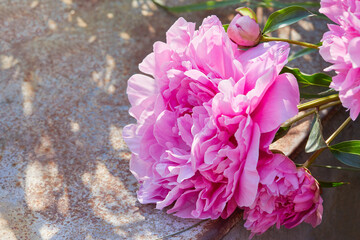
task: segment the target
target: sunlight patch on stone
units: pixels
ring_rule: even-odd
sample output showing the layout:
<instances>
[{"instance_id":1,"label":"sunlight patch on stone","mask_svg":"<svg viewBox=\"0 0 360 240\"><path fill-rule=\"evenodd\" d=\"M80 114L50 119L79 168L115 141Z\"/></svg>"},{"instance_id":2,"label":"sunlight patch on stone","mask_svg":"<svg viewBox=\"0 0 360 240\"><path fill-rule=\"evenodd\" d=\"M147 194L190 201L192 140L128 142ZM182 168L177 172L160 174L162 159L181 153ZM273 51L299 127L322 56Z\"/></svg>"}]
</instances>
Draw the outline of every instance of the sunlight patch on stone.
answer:
<instances>
[{"instance_id":1,"label":"sunlight patch on stone","mask_svg":"<svg viewBox=\"0 0 360 240\"><path fill-rule=\"evenodd\" d=\"M60 230L59 228L51 224L44 224L40 227L39 232L42 239L43 240L49 240L53 237L54 237L56 233Z\"/></svg>"},{"instance_id":2,"label":"sunlight patch on stone","mask_svg":"<svg viewBox=\"0 0 360 240\"><path fill-rule=\"evenodd\" d=\"M116 127L115 125L111 125L110 127L110 131L109 136L112 147L116 150L120 150L124 148L125 146L125 141L123 140L122 133L122 128L120 127Z\"/></svg>"},{"instance_id":3,"label":"sunlight patch on stone","mask_svg":"<svg viewBox=\"0 0 360 240\"><path fill-rule=\"evenodd\" d=\"M82 175L82 180L84 184L91 191L91 199L89 200L89 204L93 210L94 215L102 219L113 226L121 226L125 224L130 224L134 218L145 218L135 211L139 209L135 206L135 202L128 195L128 190L120 180L118 177L113 176L104 163L98 161L94 172L92 173L87 172Z\"/></svg>"},{"instance_id":4,"label":"sunlight patch on stone","mask_svg":"<svg viewBox=\"0 0 360 240\"><path fill-rule=\"evenodd\" d=\"M82 28L86 28L88 26L86 22L80 17L78 17L76 18L77 22L77 25Z\"/></svg>"},{"instance_id":5,"label":"sunlight patch on stone","mask_svg":"<svg viewBox=\"0 0 360 240\"><path fill-rule=\"evenodd\" d=\"M7 220L3 219L0 213L0 239L9 240L17 240L16 236L12 230L9 226Z\"/></svg>"},{"instance_id":6,"label":"sunlight patch on stone","mask_svg":"<svg viewBox=\"0 0 360 240\"><path fill-rule=\"evenodd\" d=\"M25 116L29 116L32 114L33 110L33 101L35 97L35 93L34 88L31 82L25 81L22 84L21 91L22 89L23 103L23 111Z\"/></svg>"},{"instance_id":7,"label":"sunlight patch on stone","mask_svg":"<svg viewBox=\"0 0 360 240\"><path fill-rule=\"evenodd\" d=\"M12 56L0 55L0 57L1 69L4 70L9 69L13 67L20 62L15 58Z\"/></svg>"},{"instance_id":8,"label":"sunlight patch on stone","mask_svg":"<svg viewBox=\"0 0 360 240\"><path fill-rule=\"evenodd\" d=\"M31 10L32 9L35 8L39 5L39 1L35 0L37 1L32 1L30 5Z\"/></svg>"},{"instance_id":9,"label":"sunlight patch on stone","mask_svg":"<svg viewBox=\"0 0 360 240\"><path fill-rule=\"evenodd\" d=\"M72 121L70 121L70 123L71 131L75 133L79 131L80 130L80 126L79 123Z\"/></svg>"}]
</instances>

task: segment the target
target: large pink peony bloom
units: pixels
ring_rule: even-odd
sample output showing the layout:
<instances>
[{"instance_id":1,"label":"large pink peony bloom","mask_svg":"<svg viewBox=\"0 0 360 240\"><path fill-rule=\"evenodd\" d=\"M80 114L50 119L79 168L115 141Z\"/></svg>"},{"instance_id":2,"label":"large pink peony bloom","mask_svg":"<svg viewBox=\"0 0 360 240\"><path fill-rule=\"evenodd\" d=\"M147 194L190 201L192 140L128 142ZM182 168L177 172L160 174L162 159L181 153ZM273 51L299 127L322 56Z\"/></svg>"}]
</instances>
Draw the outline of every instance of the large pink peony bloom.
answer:
<instances>
[{"instance_id":1,"label":"large pink peony bloom","mask_svg":"<svg viewBox=\"0 0 360 240\"><path fill-rule=\"evenodd\" d=\"M344 107L350 109L350 116L354 121L360 113L360 0L322 0L320 12L326 15L338 25L332 24L328 25L330 31L325 33L322 40L323 44L320 48L320 53L324 60L333 64L332 66L328 67L325 71L335 70L336 74L330 86L339 92L340 99Z\"/></svg>"},{"instance_id":2,"label":"large pink peony bloom","mask_svg":"<svg viewBox=\"0 0 360 240\"><path fill-rule=\"evenodd\" d=\"M265 154L261 154L258 169L260 176L260 181L258 193L255 202L249 207L244 210L245 227L253 232L251 237L255 234L259 234L264 233L267 229L276 224L279 229L281 224L288 228L292 228L298 225L304 221L311 224L314 227L320 224L322 217L323 209L319 186L317 182L307 170L303 168L297 168L293 162L285 156L278 154L271 155Z\"/></svg>"},{"instance_id":3,"label":"large pink peony bloom","mask_svg":"<svg viewBox=\"0 0 360 240\"><path fill-rule=\"evenodd\" d=\"M187 22L182 18L178 19L166 34L167 43L159 42L154 43L154 52L147 56L139 67L141 71L151 76L136 74L129 79L127 91L131 106L130 113L138 122L127 126L123 129L123 136L132 153L130 169L141 185L137 196L141 203L155 203L158 209L172 205L168 212L184 218L210 218L227 217L239 206L250 206L255 200L259 179L257 168L259 149L268 147L281 123L285 121L296 114L299 97L298 86L294 77L289 74L278 75L286 61L289 50L288 43L265 43L246 51L238 50L236 45L229 39L217 17L212 16L205 19L199 29L195 31L195 24Z\"/></svg>"}]
</instances>

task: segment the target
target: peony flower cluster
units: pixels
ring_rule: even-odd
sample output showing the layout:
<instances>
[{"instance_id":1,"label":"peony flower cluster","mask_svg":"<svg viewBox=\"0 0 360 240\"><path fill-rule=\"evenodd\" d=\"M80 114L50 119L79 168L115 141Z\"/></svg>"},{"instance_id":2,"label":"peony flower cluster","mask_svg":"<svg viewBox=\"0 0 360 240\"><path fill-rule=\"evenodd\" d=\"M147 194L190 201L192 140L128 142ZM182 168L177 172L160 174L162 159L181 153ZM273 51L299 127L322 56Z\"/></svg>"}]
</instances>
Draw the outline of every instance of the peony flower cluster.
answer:
<instances>
[{"instance_id":1,"label":"peony flower cluster","mask_svg":"<svg viewBox=\"0 0 360 240\"><path fill-rule=\"evenodd\" d=\"M337 24L328 24L329 31L325 33L322 40L323 44L320 49L320 53L324 60L333 64L333 65L325 69L325 71L335 70L336 74L330 86L339 92L340 99L344 107L350 109L350 115L353 120L357 118L360 112L360 0L322 0L320 12L327 16Z\"/></svg>"},{"instance_id":2,"label":"peony flower cluster","mask_svg":"<svg viewBox=\"0 0 360 240\"><path fill-rule=\"evenodd\" d=\"M167 212L183 218L215 219L219 217L226 218L237 208L258 209L255 205L262 199L258 190L273 187L264 176L262 167L269 159L262 159L262 152L267 152L275 134L283 122L297 114L297 105L299 101L299 91L295 77L289 73L278 75L286 63L289 50L288 44L277 42L263 43L246 51L239 50L236 44L230 40L218 18L213 16L205 18L199 30L195 30L195 24L186 21L182 18L178 19L166 34L166 42L156 42L153 47L153 52L147 56L139 66L143 74L136 74L129 79L127 93L132 106L129 111L138 123L125 126L123 136L132 153L130 169L139 182L138 200L142 203L155 203L158 209L168 208ZM296 198L295 194L314 194L314 202L321 205L317 191L307 191L311 184L302 176L312 179L311 175L304 173L281 175L282 167L275 164L274 174L284 178L290 177L289 181L299 181L297 187L278 193L290 202ZM305 208L306 213L292 213L306 219L318 205ZM272 209L278 214L284 213L288 210ZM305 193L298 188L303 185ZM249 217L255 215L248 210ZM287 220L279 223L287 225ZM267 194L276 194L269 190ZM281 200L273 199L276 203ZM298 176L295 180L293 175Z\"/></svg>"},{"instance_id":3,"label":"peony flower cluster","mask_svg":"<svg viewBox=\"0 0 360 240\"><path fill-rule=\"evenodd\" d=\"M258 170L260 175L260 183L257 196L252 206L244 209L244 218L246 221L244 226L252 232L251 238L255 234L259 234L263 233L269 228L275 224L279 229L282 224L288 228L292 228L304 221L315 227L321 223L323 210L322 203L322 199L320 196L319 185L306 168L297 168L293 162L285 156L278 154L262 154L261 161L258 166Z\"/></svg>"}]
</instances>

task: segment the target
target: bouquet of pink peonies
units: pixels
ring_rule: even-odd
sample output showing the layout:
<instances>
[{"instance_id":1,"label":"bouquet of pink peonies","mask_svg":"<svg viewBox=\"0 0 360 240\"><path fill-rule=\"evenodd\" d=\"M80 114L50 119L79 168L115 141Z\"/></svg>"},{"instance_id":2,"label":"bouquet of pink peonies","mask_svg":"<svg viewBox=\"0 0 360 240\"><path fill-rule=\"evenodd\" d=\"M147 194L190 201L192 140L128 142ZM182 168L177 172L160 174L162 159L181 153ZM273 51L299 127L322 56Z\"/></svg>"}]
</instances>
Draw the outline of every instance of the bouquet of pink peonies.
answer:
<instances>
[{"instance_id":1,"label":"bouquet of pink peonies","mask_svg":"<svg viewBox=\"0 0 360 240\"><path fill-rule=\"evenodd\" d=\"M271 37L268 33L312 15L309 11L299 6L291 6L277 11L270 15L262 31L252 10L244 7L237 9L238 13L229 25L223 25L216 16L207 17L197 30L194 24L180 17L166 33L166 42L156 42L151 52L138 67L145 74L135 74L128 81L127 95L132 106L129 112L138 122L125 126L123 136L132 153L130 169L140 184L138 199L142 204L155 203L158 209L167 208L167 212L183 218L212 219L229 217L237 208L242 209L246 227L253 235L263 233L272 226L292 228L305 221L314 227L321 223L323 210L320 190L323 184L337 186L343 183L323 183L316 180L307 169L324 149L328 148L340 161L352 167L360 167L360 141L355 140L329 145L332 141L350 121L356 119L360 111L360 0L337 1L326 0L321 2L321 12L335 22L328 27L330 31L324 34L322 45ZM313 113L314 119L305 151L314 153L303 165L298 166L286 156L269 148L271 143L285 134L293 123ZM286 67L290 50L288 44L296 44L305 47L299 55L318 49L324 59L333 64L324 71L335 70L336 76L332 78L324 73L308 75L297 69ZM350 110L350 117L325 141L321 134L321 122L318 111L341 103ZM300 105L300 98L309 100ZM307 113L297 115L301 110Z\"/></svg>"}]
</instances>

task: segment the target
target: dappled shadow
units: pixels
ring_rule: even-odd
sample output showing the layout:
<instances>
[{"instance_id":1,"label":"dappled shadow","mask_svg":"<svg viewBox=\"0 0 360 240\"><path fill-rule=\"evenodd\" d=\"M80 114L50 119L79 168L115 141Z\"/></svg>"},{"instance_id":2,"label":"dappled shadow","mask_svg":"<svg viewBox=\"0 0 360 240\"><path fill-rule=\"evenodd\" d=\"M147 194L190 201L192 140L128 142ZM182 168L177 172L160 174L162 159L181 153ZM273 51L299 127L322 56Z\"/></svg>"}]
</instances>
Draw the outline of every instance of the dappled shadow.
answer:
<instances>
[{"instance_id":1,"label":"dappled shadow","mask_svg":"<svg viewBox=\"0 0 360 240\"><path fill-rule=\"evenodd\" d=\"M15 1L8 5L0 2L0 69L1 105L0 134L5 143L1 162L0 175L2 179L0 186L1 207L0 232L7 232L7 236L20 239L134 239L149 236L165 235L195 223L166 215L150 206L140 206L136 200L137 182L128 169L129 152L122 138L122 127L133 121L128 115L129 104L125 92L127 78L137 71L137 63L151 51L153 42L165 37L165 30L175 18L166 13L155 16L156 7L149 1L89 1L63 0L59 1L31 1L27 3ZM162 24L166 18L167 25Z\"/></svg>"}]
</instances>

